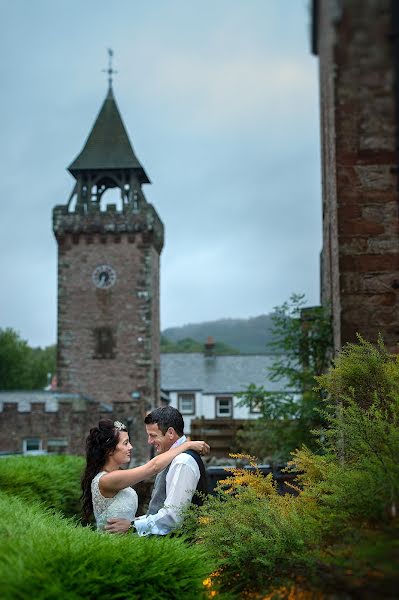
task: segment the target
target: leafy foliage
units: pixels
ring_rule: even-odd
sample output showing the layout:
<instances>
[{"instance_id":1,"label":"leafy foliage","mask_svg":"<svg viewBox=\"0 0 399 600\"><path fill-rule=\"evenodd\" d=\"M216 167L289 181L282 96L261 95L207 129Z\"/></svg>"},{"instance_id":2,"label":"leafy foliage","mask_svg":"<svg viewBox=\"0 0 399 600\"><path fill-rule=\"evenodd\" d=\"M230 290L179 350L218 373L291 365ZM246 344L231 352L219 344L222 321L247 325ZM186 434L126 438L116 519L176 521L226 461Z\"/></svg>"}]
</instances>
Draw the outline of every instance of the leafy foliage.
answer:
<instances>
[{"instance_id":1,"label":"leafy foliage","mask_svg":"<svg viewBox=\"0 0 399 600\"><path fill-rule=\"evenodd\" d=\"M80 515L80 479L84 464L83 458L76 456L54 456L44 455L42 456L25 456L8 457L0 459L0 489L13 497L19 497L30 502L40 502L49 507L60 511L67 516Z\"/></svg>"},{"instance_id":2,"label":"leafy foliage","mask_svg":"<svg viewBox=\"0 0 399 600\"><path fill-rule=\"evenodd\" d=\"M351 399L355 400L360 406L367 408L375 401L386 402L389 406L392 399L398 398L399 394L398 361L398 355L389 355L384 346L383 341L380 337L375 346L358 335L358 344L347 344L333 362L335 368L324 376L318 373L316 378L319 383L318 390L325 390L334 400L346 402Z\"/></svg>"},{"instance_id":3,"label":"leafy foliage","mask_svg":"<svg viewBox=\"0 0 399 600\"><path fill-rule=\"evenodd\" d=\"M4 600L19 599L47 600L57 598L94 600L105 598L110 600L125 599L167 600L175 598L196 599L205 597L205 589L202 582L211 569L203 547L186 545L182 540L165 537L140 538L132 535L114 535L100 534L90 529L26 501L1 492L0 500L0 595Z\"/></svg>"},{"instance_id":4,"label":"leafy foliage","mask_svg":"<svg viewBox=\"0 0 399 600\"><path fill-rule=\"evenodd\" d=\"M279 496L270 477L263 478L259 471L232 470L232 477L219 484L216 496L208 498L202 507L190 510L184 526L192 538L203 545L217 564L217 574L214 578L214 585L243 596L262 597L268 592L271 598L276 590L285 590L287 598L291 589L300 587L325 593L342 593L342 597L362 597L367 592L367 597L393 597L399 582L399 555L397 506L399 498L399 359L386 353L381 342L376 347L359 338L359 344L347 345L328 372L318 378L323 400L324 422L323 432L314 432L323 451L319 454L306 447L296 450L289 465L289 470L299 473L293 495ZM360 370L373 387L370 393L359 374ZM369 380L370 371L374 381Z\"/></svg>"},{"instance_id":5,"label":"leafy foliage","mask_svg":"<svg viewBox=\"0 0 399 600\"><path fill-rule=\"evenodd\" d=\"M302 506L293 495L280 496L270 474L265 478L259 470L249 472L245 469L229 468L230 476L217 484L216 495L208 497L202 507L190 507L184 525L184 531L206 547L207 551L216 561L218 575L215 579L215 586L232 592L240 596L245 593L265 592L277 582L286 582L292 569L310 569L312 564L306 551L306 542L314 543L317 538L317 529L314 525L312 513L304 511Z\"/></svg>"},{"instance_id":6,"label":"leafy foliage","mask_svg":"<svg viewBox=\"0 0 399 600\"><path fill-rule=\"evenodd\" d=\"M48 381L48 374L55 372L56 351L54 346L50 346L46 348L32 348L11 328L0 329L0 389L7 390L22 389L26 390L37 389L43 389L46 385Z\"/></svg>"},{"instance_id":7,"label":"leafy foliage","mask_svg":"<svg viewBox=\"0 0 399 600\"><path fill-rule=\"evenodd\" d=\"M356 498L357 504L376 506L375 518L381 518L386 512L396 513L399 497L399 355L388 355L381 338L375 346L358 336L359 344L347 344L341 353L334 361L334 368L324 375L317 377L320 391L327 393L329 398L324 414L329 426L324 433L325 439L324 445L329 453L339 454L341 460L347 469L355 468L367 474L370 480L368 485L369 490L364 499ZM370 513L367 517L372 518L374 513Z\"/></svg>"},{"instance_id":8,"label":"leafy foliage","mask_svg":"<svg viewBox=\"0 0 399 600\"><path fill-rule=\"evenodd\" d=\"M269 350L277 357L269 372L270 380L280 382L284 391L269 391L263 386L250 385L241 396L243 404L247 406L257 405L262 417L257 421L249 424L240 436L242 445L252 453L268 461L279 462L286 460L292 450L303 443L315 448L316 442L310 431L321 424L321 417L318 410L321 405L321 394L314 390L315 376L321 374L329 365L329 355L332 343L330 317L327 309L323 307L305 308L305 299L303 295L293 294L289 301L276 308L272 316L274 340L269 344Z\"/></svg>"}]
</instances>

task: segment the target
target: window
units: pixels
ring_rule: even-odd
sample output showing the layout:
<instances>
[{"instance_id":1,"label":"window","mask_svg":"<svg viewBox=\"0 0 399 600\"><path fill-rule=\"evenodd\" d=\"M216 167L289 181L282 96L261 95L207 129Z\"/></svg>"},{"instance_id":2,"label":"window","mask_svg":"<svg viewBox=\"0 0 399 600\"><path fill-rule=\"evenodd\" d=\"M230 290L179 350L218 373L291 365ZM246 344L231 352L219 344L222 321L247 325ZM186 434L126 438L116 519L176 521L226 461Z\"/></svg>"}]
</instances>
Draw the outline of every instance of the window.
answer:
<instances>
[{"instance_id":1,"label":"window","mask_svg":"<svg viewBox=\"0 0 399 600\"><path fill-rule=\"evenodd\" d=\"M195 395L191 393L178 394L178 403L179 411L183 414L195 414Z\"/></svg>"},{"instance_id":2,"label":"window","mask_svg":"<svg viewBox=\"0 0 399 600\"><path fill-rule=\"evenodd\" d=\"M110 327L99 327L94 329L95 349L94 358L115 358L115 342L114 338L113 333Z\"/></svg>"},{"instance_id":3,"label":"window","mask_svg":"<svg viewBox=\"0 0 399 600\"><path fill-rule=\"evenodd\" d=\"M42 452L42 442L40 438L27 438L23 440L23 454L41 454Z\"/></svg>"},{"instance_id":4,"label":"window","mask_svg":"<svg viewBox=\"0 0 399 600\"><path fill-rule=\"evenodd\" d=\"M62 454L66 453L67 449L68 443L65 439L49 439L47 443L47 449L48 453L58 454Z\"/></svg>"},{"instance_id":5,"label":"window","mask_svg":"<svg viewBox=\"0 0 399 600\"><path fill-rule=\"evenodd\" d=\"M216 397L216 417L232 417L232 398L230 397Z\"/></svg>"}]
</instances>

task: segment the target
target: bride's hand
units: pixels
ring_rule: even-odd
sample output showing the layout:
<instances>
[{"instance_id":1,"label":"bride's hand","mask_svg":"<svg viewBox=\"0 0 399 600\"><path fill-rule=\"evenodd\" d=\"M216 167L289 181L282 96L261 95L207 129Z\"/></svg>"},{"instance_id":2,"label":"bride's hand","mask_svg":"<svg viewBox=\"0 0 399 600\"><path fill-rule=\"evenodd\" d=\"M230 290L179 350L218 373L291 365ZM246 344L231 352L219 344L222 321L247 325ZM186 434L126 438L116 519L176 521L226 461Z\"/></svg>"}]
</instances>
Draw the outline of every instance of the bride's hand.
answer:
<instances>
[{"instance_id":1,"label":"bride's hand","mask_svg":"<svg viewBox=\"0 0 399 600\"><path fill-rule=\"evenodd\" d=\"M210 449L210 447L206 442L202 441L189 441L188 443L189 449L193 450L197 452L201 455L205 455L209 453Z\"/></svg>"}]
</instances>

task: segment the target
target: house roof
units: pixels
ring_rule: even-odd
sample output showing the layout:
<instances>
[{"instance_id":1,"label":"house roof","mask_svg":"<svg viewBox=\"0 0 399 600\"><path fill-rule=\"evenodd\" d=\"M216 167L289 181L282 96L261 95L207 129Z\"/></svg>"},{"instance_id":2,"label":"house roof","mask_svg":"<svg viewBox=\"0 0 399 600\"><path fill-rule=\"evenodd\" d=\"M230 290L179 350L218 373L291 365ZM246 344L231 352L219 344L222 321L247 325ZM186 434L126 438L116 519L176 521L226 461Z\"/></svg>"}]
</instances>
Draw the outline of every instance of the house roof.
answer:
<instances>
[{"instance_id":1,"label":"house roof","mask_svg":"<svg viewBox=\"0 0 399 600\"><path fill-rule=\"evenodd\" d=\"M205 394L235 393L245 390L250 383L263 387L268 391L279 391L285 388L281 382L271 381L268 370L276 359L273 355L217 355L208 357L201 353L161 353L161 388L167 391L201 391Z\"/></svg>"}]
</instances>

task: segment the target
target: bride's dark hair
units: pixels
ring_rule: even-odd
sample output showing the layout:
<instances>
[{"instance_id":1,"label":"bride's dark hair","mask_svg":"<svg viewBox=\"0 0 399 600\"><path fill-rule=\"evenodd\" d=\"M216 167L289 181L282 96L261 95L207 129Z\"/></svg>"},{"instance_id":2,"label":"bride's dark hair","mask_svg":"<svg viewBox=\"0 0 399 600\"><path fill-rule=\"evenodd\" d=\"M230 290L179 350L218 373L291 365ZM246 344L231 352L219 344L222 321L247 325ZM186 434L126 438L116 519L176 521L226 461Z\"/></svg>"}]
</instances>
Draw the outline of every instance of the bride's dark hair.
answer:
<instances>
[{"instance_id":1,"label":"bride's dark hair","mask_svg":"<svg viewBox=\"0 0 399 600\"><path fill-rule=\"evenodd\" d=\"M86 440L86 466L82 476L81 483L82 492L81 499L83 516L85 521L89 522L90 518L93 513L91 483L95 475L101 471L110 452L115 449L119 439L119 432L124 425L117 423L122 426L117 429L111 419L103 419L99 421L98 426L91 429Z\"/></svg>"}]
</instances>

